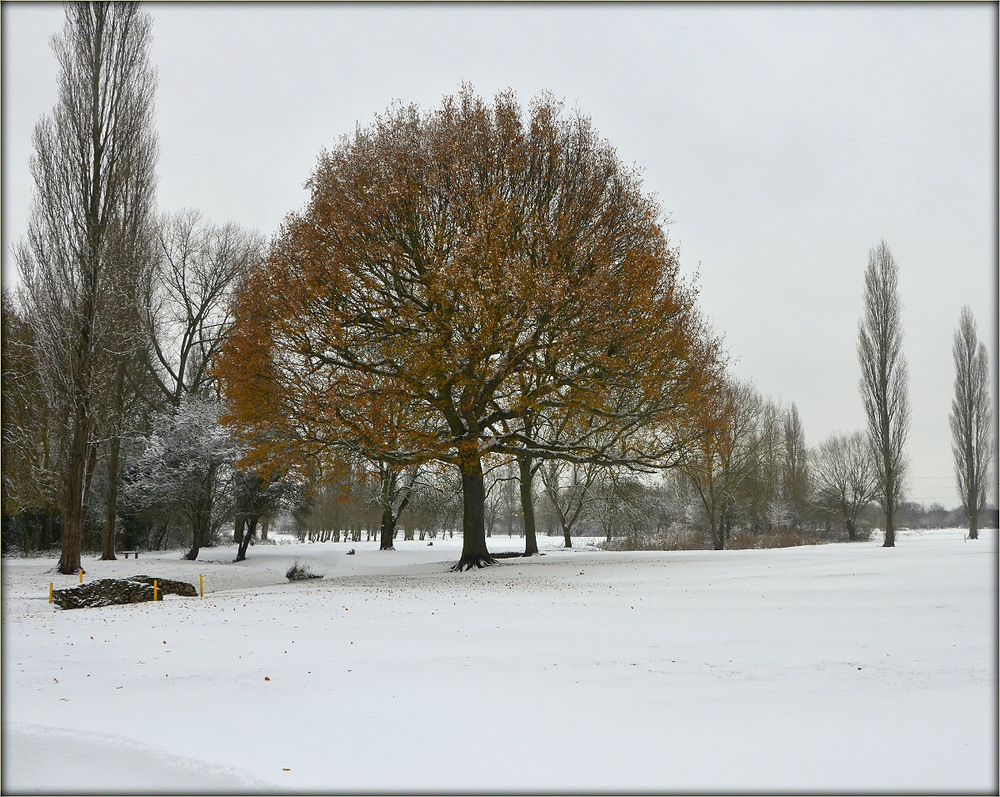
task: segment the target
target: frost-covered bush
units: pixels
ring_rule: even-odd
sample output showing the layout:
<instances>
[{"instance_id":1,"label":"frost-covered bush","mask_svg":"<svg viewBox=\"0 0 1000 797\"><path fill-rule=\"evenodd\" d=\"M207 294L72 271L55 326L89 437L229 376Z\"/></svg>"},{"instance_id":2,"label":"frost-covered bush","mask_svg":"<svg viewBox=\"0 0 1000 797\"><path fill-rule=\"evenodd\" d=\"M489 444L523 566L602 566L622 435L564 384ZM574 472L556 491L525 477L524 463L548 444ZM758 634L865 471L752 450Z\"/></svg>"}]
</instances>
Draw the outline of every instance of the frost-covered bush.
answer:
<instances>
[{"instance_id":1,"label":"frost-covered bush","mask_svg":"<svg viewBox=\"0 0 1000 797\"><path fill-rule=\"evenodd\" d=\"M187 558L194 559L199 548L210 544L228 515L227 496L238 452L226 429L219 424L220 404L215 399L197 396L185 396L178 407L168 409L155 417L153 431L142 454L132 466L123 499L158 524L185 526L193 536L193 547Z\"/></svg>"}]
</instances>

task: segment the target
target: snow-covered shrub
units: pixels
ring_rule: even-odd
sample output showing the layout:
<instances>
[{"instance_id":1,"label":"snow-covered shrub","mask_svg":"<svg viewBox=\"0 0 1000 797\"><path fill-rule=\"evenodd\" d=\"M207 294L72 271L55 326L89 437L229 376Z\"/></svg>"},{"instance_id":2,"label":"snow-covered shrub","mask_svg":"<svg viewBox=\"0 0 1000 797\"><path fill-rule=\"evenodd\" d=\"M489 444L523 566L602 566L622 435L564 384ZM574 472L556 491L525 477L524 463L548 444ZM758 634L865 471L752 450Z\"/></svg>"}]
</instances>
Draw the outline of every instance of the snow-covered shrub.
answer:
<instances>
[{"instance_id":1,"label":"snow-covered shrub","mask_svg":"<svg viewBox=\"0 0 1000 797\"><path fill-rule=\"evenodd\" d=\"M286 578L289 580L303 580L317 578L322 578L322 575L313 573L307 565L301 565L296 559L286 572Z\"/></svg>"},{"instance_id":2,"label":"snow-covered shrub","mask_svg":"<svg viewBox=\"0 0 1000 797\"><path fill-rule=\"evenodd\" d=\"M226 498L238 452L226 429L219 424L220 403L214 399L191 395L183 397L179 407L166 410L156 417L153 432L143 453L134 464L129 479L126 501L138 506L158 524L183 525L191 531L194 544L188 558L195 559L199 547L209 545L228 515Z\"/></svg>"}]
</instances>

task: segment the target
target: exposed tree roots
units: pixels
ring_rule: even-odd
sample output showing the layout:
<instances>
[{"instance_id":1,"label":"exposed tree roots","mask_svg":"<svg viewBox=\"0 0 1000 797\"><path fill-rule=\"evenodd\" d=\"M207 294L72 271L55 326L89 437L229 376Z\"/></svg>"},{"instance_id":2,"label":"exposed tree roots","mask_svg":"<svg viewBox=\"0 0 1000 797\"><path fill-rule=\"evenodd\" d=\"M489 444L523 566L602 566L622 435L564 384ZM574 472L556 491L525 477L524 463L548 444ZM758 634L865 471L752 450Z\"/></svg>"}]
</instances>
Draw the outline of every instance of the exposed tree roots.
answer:
<instances>
[{"instance_id":1,"label":"exposed tree roots","mask_svg":"<svg viewBox=\"0 0 1000 797\"><path fill-rule=\"evenodd\" d=\"M474 568L482 568L497 565L498 561L490 555L478 555L466 559L462 559L450 568L450 572L460 572L470 570Z\"/></svg>"}]
</instances>

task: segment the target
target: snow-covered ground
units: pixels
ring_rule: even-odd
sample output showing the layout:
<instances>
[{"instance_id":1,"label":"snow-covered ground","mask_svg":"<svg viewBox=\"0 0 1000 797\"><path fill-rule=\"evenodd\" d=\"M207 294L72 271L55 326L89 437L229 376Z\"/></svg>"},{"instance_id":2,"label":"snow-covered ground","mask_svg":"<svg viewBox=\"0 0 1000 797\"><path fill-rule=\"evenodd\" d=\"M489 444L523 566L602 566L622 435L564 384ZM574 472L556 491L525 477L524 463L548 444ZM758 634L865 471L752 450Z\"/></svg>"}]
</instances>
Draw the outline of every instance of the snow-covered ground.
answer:
<instances>
[{"instance_id":1,"label":"snow-covered ground","mask_svg":"<svg viewBox=\"0 0 1000 797\"><path fill-rule=\"evenodd\" d=\"M52 560L3 560L2 793L422 792L549 791L997 793L997 531L970 542L954 531L902 532L893 550L878 541L774 550L606 553L584 544L565 552L557 539L541 538L545 555L474 572L448 573L461 541L399 542L395 552L378 552L376 543L255 546L244 563L234 564L234 548L206 549L194 564L172 551L108 563L87 558L85 579L139 573L204 583L204 597L96 609L60 610L47 603L49 586L68 587L79 578L55 575ZM295 559L325 578L290 583L284 573ZM523 541L494 536L491 551L518 550Z\"/></svg>"}]
</instances>

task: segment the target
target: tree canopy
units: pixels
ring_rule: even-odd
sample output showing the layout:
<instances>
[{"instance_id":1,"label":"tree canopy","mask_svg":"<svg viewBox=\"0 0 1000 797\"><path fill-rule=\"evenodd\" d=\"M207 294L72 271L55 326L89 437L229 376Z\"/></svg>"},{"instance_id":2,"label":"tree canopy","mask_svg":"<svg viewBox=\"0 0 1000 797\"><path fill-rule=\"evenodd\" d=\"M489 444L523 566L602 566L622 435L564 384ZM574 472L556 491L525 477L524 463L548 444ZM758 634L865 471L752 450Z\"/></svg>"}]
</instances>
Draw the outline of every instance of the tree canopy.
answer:
<instances>
[{"instance_id":1,"label":"tree canopy","mask_svg":"<svg viewBox=\"0 0 1000 797\"><path fill-rule=\"evenodd\" d=\"M718 344L697 311L695 287L681 278L678 254L667 242L658 205L584 115L565 113L560 103L543 94L523 111L512 92L500 93L489 105L468 87L427 113L412 105L396 105L322 154L308 186L312 195L303 211L288 216L263 265L251 272L236 295L234 326L215 367L231 410L226 418L257 459L292 461L325 457L343 448L400 467L433 460L454 464L462 472L465 543L457 569L490 563L483 530L483 457L494 453L612 464L649 469L677 464L691 437L691 420L717 387L721 370ZM525 421L541 416L570 418L578 434L542 437Z\"/></svg>"}]
</instances>

